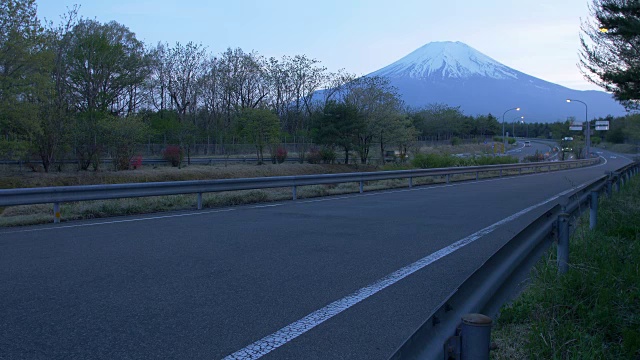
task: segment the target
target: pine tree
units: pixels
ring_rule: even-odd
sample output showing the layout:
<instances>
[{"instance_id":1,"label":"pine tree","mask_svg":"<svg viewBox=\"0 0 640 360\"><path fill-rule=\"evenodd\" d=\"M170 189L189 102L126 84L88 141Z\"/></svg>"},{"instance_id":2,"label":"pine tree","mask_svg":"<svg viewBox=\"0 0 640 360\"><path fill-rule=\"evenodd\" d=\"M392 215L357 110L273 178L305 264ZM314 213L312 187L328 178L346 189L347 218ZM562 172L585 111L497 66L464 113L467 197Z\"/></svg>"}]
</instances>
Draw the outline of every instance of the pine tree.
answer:
<instances>
[{"instance_id":1,"label":"pine tree","mask_svg":"<svg viewBox=\"0 0 640 360\"><path fill-rule=\"evenodd\" d=\"M628 109L636 109L640 107L640 0L593 0L590 9L593 19L582 24L580 63L580 67L587 80L613 93L614 97Z\"/></svg>"}]
</instances>

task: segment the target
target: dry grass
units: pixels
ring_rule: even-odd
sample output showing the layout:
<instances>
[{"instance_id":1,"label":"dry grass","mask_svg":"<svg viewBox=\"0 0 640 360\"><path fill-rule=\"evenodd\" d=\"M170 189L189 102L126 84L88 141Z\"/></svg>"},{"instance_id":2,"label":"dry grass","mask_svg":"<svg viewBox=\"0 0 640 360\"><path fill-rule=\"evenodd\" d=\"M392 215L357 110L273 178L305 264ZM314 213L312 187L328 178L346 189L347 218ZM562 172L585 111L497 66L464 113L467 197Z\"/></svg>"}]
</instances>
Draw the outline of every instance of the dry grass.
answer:
<instances>
[{"instance_id":1,"label":"dry grass","mask_svg":"<svg viewBox=\"0 0 640 360\"><path fill-rule=\"evenodd\" d=\"M374 166L363 166L324 164L285 164L254 165L242 164L227 166L194 165L178 168L167 166L144 166L140 169L127 171L75 171L70 164L61 172L39 173L25 168L21 170L15 166L0 166L0 188L19 188L80 185L152 182L194 180L210 180L217 179L304 175L372 171L376 171Z\"/></svg>"},{"instance_id":2,"label":"dry grass","mask_svg":"<svg viewBox=\"0 0 640 360\"><path fill-rule=\"evenodd\" d=\"M490 358L494 360L512 360L529 359L525 350L527 338L532 330L530 324L497 324L492 331L493 336L492 339L496 347L490 353ZM502 334L505 336L496 336L496 334Z\"/></svg>"},{"instance_id":3,"label":"dry grass","mask_svg":"<svg viewBox=\"0 0 640 360\"><path fill-rule=\"evenodd\" d=\"M450 145L426 146L422 146L419 152L426 154L472 154L477 155L488 154L492 154L491 141L487 144L462 144L454 146Z\"/></svg>"}]
</instances>

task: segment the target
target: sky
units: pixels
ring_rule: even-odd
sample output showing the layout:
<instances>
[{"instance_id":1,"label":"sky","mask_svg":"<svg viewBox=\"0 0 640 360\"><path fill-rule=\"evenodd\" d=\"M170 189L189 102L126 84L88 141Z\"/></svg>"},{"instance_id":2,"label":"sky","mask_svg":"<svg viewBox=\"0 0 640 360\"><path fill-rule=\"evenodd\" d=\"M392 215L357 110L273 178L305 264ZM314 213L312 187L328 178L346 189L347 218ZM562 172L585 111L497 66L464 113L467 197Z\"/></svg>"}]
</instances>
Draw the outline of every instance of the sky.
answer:
<instances>
[{"instance_id":1,"label":"sky","mask_svg":"<svg viewBox=\"0 0 640 360\"><path fill-rule=\"evenodd\" d=\"M357 75L365 75L390 64L429 42L438 41L461 41L505 65L538 78L578 90L602 90L585 80L578 67L580 44L580 23L590 19L588 7L591 0L440 0L326 0L316 1L294 0L36 0L39 18L56 22L74 4L80 5L80 16L102 22L116 21L128 27L139 39L152 46L160 42L185 44L191 41L202 44L213 54L218 54L229 48L241 48L246 52L255 51L265 57L304 55L319 60L330 72L342 69Z\"/></svg>"}]
</instances>

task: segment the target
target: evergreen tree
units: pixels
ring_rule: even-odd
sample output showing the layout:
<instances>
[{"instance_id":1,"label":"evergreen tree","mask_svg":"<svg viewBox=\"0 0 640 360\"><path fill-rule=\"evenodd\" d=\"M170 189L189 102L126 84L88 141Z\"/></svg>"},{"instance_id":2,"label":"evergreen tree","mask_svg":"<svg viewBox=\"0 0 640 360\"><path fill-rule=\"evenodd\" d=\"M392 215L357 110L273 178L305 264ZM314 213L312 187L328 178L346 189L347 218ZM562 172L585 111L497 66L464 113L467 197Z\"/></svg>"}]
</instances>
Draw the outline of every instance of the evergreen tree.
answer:
<instances>
[{"instance_id":1,"label":"evergreen tree","mask_svg":"<svg viewBox=\"0 0 640 360\"><path fill-rule=\"evenodd\" d=\"M582 24L580 63L581 70L589 81L613 93L615 98L623 104L627 109L635 109L639 108L640 92L640 31L640 0L593 0L590 8L593 19Z\"/></svg>"}]
</instances>

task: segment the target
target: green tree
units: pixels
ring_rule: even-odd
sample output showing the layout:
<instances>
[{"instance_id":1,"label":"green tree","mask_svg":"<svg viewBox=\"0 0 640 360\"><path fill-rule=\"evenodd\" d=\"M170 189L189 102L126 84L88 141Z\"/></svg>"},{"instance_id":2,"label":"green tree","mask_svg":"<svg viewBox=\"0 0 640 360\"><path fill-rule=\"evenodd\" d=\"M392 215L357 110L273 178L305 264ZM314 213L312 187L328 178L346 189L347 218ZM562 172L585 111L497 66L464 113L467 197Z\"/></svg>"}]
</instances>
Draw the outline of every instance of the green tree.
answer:
<instances>
[{"instance_id":1,"label":"green tree","mask_svg":"<svg viewBox=\"0 0 640 360\"><path fill-rule=\"evenodd\" d=\"M46 95L47 77L49 63L45 54L42 50L44 38L44 31L36 15L37 8L34 0L2 0L0 4L0 134L5 141L12 137L15 144L29 142L38 129L39 104Z\"/></svg>"},{"instance_id":2,"label":"green tree","mask_svg":"<svg viewBox=\"0 0 640 360\"><path fill-rule=\"evenodd\" d=\"M266 109L244 108L240 115L237 130L240 136L244 137L255 146L259 163L264 163L264 147L278 140L280 133L280 123L277 115Z\"/></svg>"},{"instance_id":3,"label":"green tree","mask_svg":"<svg viewBox=\"0 0 640 360\"><path fill-rule=\"evenodd\" d=\"M104 140L107 149L111 155L113 160L114 170L129 170L132 158L136 155L137 145L143 142L148 133L148 128L140 118L134 116L126 118L118 117L112 117L102 124Z\"/></svg>"},{"instance_id":4,"label":"green tree","mask_svg":"<svg viewBox=\"0 0 640 360\"><path fill-rule=\"evenodd\" d=\"M118 115L127 115L135 112L137 101L133 100L137 95L130 92L132 88L141 87L149 74L149 58L146 56L143 43L137 40L134 34L125 26L113 21L106 24L102 24L94 20L82 20L73 28L68 56L69 72L66 82L78 111L90 113L100 112Z\"/></svg>"},{"instance_id":5,"label":"green tree","mask_svg":"<svg viewBox=\"0 0 640 360\"><path fill-rule=\"evenodd\" d=\"M589 81L613 93L614 97L629 109L638 108L638 100L640 100L640 48L640 3L636 0L593 0L589 7L593 18L582 23L580 62L581 70Z\"/></svg>"},{"instance_id":6,"label":"green tree","mask_svg":"<svg viewBox=\"0 0 640 360\"><path fill-rule=\"evenodd\" d=\"M364 123L364 127L362 127L357 135L358 137L357 151L363 164L367 163L372 142L379 139L383 144L386 140L384 134L392 123L390 120L402 112L403 104L395 88L391 86L387 78L377 77L362 77L347 85L347 91L345 95L345 103L356 108L358 115ZM381 148L384 150L384 144Z\"/></svg>"},{"instance_id":7,"label":"green tree","mask_svg":"<svg viewBox=\"0 0 640 360\"><path fill-rule=\"evenodd\" d=\"M312 132L314 141L330 148L338 147L345 151L345 164L349 164L349 154L356 146L358 142L357 134L361 133L365 129L365 124L362 118L358 114L357 108L353 105L329 100L325 105L323 110L316 113L315 119Z\"/></svg>"}]
</instances>

